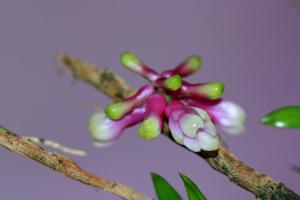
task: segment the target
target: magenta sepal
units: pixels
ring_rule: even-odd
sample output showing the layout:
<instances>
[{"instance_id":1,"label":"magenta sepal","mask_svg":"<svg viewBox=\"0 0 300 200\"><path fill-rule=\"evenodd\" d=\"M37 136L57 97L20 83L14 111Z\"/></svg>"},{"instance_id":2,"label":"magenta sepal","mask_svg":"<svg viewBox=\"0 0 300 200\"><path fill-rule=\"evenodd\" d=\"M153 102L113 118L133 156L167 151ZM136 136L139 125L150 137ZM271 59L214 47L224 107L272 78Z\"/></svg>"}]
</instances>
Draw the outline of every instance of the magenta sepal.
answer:
<instances>
[{"instance_id":1,"label":"magenta sepal","mask_svg":"<svg viewBox=\"0 0 300 200\"><path fill-rule=\"evenodd\" d=\"M222 101L222 99L214 100L203 99L191 98L187 98L183 100L188 103L187 104L191 106L200 108L206 111L207 111L210 116L211 120L215 123L219 122L218 121L217 118L214 114L214 113L211 108L215 107L218 104Z\"/></svg>"},{"instance_id":2,"label":"magenta sepal","mask_svg":"<svg viewBox=\"0 0 300 200\"><path fill-rule=\"evenodd\" d=\"M190 97L202 98L206 99L213 100L220 98L224 91L224 87L223 83L219 82L213 82L199 83L193 84L186 81L182 81L182 84L181 89L179 93L183 96Z\"/></svg>"},{"instance_id":3,"label":"magenta sepal","mask_svg":"<svg viewBox=\"0 0 300 200\"><path fill-rule=\"evenodd\" d=\"M123 52L120 56L120 61L122 65L129 70L134 72L142 76L151 82L155 81L156 79L160 78L160 75L154 70L146 65L134 54L130 52Z\"/></svg>"},{"instance_id":4,"label":"magenta sepal","mask_svg":"<svg viewBox=\"0 0 300 200\"><path fill-rule=\"evenodd\" d=\"M168 119L169 118L171 113L173 109L181 108L181 107L185 105L179 100L172 100L172 101L168 103L168 105L165 110L165 115Z\"/></svg>"},{"instance_id":5,"label":"magenta sepal","mask_svg":"<svg viewBox=\"0 0 300 200\"><path fill-rule=\"evenodd\" d=\"M200 69L201 65L201 59L197 56L194 55L189 57L181 63L176 67L174 69L168 70L165 71L161 73L161 76L164 77L169 77L175 75L179 75L182 77L186 77L194 73ZM199 63L195 63L194 61L193 65L190 61L191 59L198 60ZM194 66L196 65L198 65L199 66ZM192 64L193 66L191 66Z\"/></svg>"},{"instance_id":6,"label":"magenta sepal","mask_svg":"<svg viewBox=\"0 0 300 200\"><path fill-rule=\"evenodd\" d=\"M148 81L153 82L160 78L159 72L158 74L154 69L153 69L149 67L143 63L142 64L142 71L139 72L139 74L148 80Z\"/></svg>"},{"instance_id":7,"label":"magenta sepal","mask_svg":"<svg viewBox=\"0 0 300 200\"><path fill-rule=\"evenodd\" d=\"M145 115L144 119L146 119L150 117L154 117L158 119L160 123L161 128L162 126L162 120L164 113L164 111L166 107L166 102L165 97L161 94L153 94L147 98L147 100L145 104Z\"/></svg>"},{"instance_id":8,"label":"magenta sepal","mask_svg":"<svg viewBox=\"0 0 300 200\"><path fill-rule=\"evenodd\" d=\"M135 105L142 103L144 100L152 94L155 92L153 91L155 91L153 86L151 85L146 85L142 87L132 96L127 99L123 101L128 101L133 103Z\"/></svg>"},{"instance_id":9,"label":"magenta sepal","mask_svg":"<svg viewBox=\"0 0 300 200\"><path fill-rule=\"evenodd\" d=\"M109 144L113 142L117 139L118 139L125 129L136 124L137 123L143 120L145 112L145 107L143 106L144 107L139 107L134 109L131 113L129 113L124 117L121 119L117 121L112 120L106 117L105 113L95 113L90 119L89 126L89 130L90 134L94 137L96 141L98 141L103 144L107 143L108 144Z\"/></svg>"},{"instance_id":10,"label":"magenta sepal","mask_svg":"<svg viewBox=\"0 0 300 200\"><path fill-rule=\"evenodd\" d=\"M155 138L161 133L163 122L163 117L164 111L166 107L166 102L165 97L161 94L154 94L149 97L148 98L145 104L145 110L146 108L144 119L139 128L139 134L142 139L147 140L151 140Z\"/></svg>"},{"instance_id":11,"label":"magenta sepal","mask_svg":"<svg viewBox=\"0 0 300 200\"><path fill-rule=\"evenodd\" d=\"M220 99L216 100L208 100L190 99L186 99L186 101L189 105L203 109L208 112L213 122L216 124L220 131L233 135L238 135L245 131L245 129L244 125L246 118L246 114L242 107L235 103L230 101Z\"/></svg>"},{"instance_id":12,"label":"magenta sepal","mask_svg":"<svg viewBox=\"0 0 300 200\"><path fill-rule=\"evenodd\" d=\"M134 94L134 95L120 102L113 103L108 105L105 110L107 116L113 120L118 120L120 119L130 112L136 107L140 106L147 98L149 96L155 92L154 87L151 85L146 85L142 87Z\"/></svg>"}]
</instances>

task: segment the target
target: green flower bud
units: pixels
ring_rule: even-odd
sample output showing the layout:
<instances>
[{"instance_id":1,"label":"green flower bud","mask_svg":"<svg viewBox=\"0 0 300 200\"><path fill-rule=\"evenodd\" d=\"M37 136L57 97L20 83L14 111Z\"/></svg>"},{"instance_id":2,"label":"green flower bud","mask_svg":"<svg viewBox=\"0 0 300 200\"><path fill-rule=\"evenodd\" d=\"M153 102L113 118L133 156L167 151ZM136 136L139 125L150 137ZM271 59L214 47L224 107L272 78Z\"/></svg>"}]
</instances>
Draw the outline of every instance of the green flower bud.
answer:
<instances>
[{"instance_id":1,"label":"green flower bud","mask_svg":"<svg viewBox=\"0 0 300 200\"><path fill-rule=\"evenodd\" d=\"M128 105L126 103L122 102L116 102L118 103L113 103L108 105L107 107L106 105L105 111L106 115L111 119L114 120L118 120L122 118L128 111L130 109Z\"/></svg>"},{"instance_id":2,"label":"green flower bud","mask_svg":"<svg viewBox=\"0 0 300 200\"><path fill-rule=\"evenodd\" d=\"M132 53L128 52L123 52L120 56L120 60L122 65L126 68L132 71L136 71L137 72L142 71L142 63L138 57Z\"/></svg>"},{"instance_id":3,"label":"green flower bud","mask_svg":"<svg viewBox=\"0 0 300 200\"><path fill-rule=\"evenodd\" d=\"M209 99L213 100L217 99L221 97L224 91L224 84L221 82L213 82L205 84L200 87L200 93L202 93L208 97Z\"/></svg>"},{"instance_id":4,"label":"green flower bud","mask_svg":"<svg viewBox=\"0 0 300 200\"><path fill-rule=\"evenodd\" d=\"M202 63L202 61L200 57L196 55L191 55L193 56L188 57L186 61L186 64L189 69L194 72L198 71L201 67Z\"/></svg>"},{"instance_id":5,"label":"green flower bud","mask_svg":"<svg viewBox=\"0 0 300 200\"><path fill-rule=\"evenodd\" d=\"M149 117L148 119L144 120L139 128L139 135L142 139L147 140L151 140L155 138L160 134L161 130L161 128L159 120L154 117Z\"/></svg>"},{"instance_id":6,"label":"green flower bud","mask_svg":"<svg viewBox=\"0 0 300 200\"><path fill-rule=\"evenodd\" d=\"M173 91L174 91L180 88L182 84L182 80L181 76L177 75L173 75L175 76L172 76L168 78L164 81L164 85L169 89Z\"/></svg>"}]
</instances>

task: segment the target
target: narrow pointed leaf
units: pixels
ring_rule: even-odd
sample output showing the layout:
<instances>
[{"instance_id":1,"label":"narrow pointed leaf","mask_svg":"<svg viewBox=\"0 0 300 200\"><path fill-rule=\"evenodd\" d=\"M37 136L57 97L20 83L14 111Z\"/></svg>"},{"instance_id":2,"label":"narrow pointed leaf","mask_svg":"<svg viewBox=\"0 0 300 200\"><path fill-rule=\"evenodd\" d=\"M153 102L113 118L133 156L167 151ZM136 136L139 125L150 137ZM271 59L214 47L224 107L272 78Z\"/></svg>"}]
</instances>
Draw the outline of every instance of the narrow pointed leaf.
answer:
<instances>
[{"instance_id":1,"label":"narrow pointed leaf","mask_svg":"<svg viewBox=\"0 0 300 200\"><path fill-rule=\"evenodd\" d=\"M286 106L277 109L269 113L261 119L261 123L267 125L278 128L300 128L300 106Z\"/></svg>"},{"instance_id":2,"label":"narrow pointed leaf","mask_svg":"<svg viewBox=\"0 0 300 200\"><path fill-rule=\"evenodd\" d=\"M184 183L185 187L189 200L206 200L206 198L202 193L195 183L185 175L181 173L180 172L180 177L181 177Z\"/></svg>"},{"instance_id":3,"label":"narrow pointed leaf","mask_svg":"<svg viewBox=\"0 0 300 200\"><path fill-rule=\"evenodd\" d=\"M154 173L151 173L152 180L156 193L158 200L182 200L181 196L178 193L165 179L158 174Z\"/></svg>"}]
</instances>

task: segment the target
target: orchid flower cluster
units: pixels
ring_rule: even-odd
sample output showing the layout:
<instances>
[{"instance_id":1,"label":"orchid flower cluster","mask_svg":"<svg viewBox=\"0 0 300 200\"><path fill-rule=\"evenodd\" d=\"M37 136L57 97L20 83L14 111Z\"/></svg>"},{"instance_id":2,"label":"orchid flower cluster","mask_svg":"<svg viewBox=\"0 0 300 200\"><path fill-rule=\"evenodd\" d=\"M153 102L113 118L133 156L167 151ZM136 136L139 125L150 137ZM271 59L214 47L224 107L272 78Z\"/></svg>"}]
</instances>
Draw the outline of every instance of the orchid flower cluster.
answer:
<instances>
[{"instance_id":1,"label":"orchid flower cluster","mask_svg":"<svg viewBox=\"0 0 300 200\"><path fill-rule=\"evenodd\" d=\"M202 62L201 58L195 55L189 57L173 69L159 73L149 67L145 64L135 55L129 52L125 52L120 55L120 62L125 68L138 74L147 79L150 83L141 87L134 95L120 102L114 102L106 106L105 112L97 112L92 115L89 121L89 131L91 136L95 138L95 145L102 147L108 146L117 140L125 129L140 122L139 131L140 137L145 140L151 140L155 138L162 132L163 122L167 119L171 134L175 141L180 144L195 152L217 150L219 146L219 140L218 133L223 132L236 135L244 131L245 112L240 106L230 101L221 99L224 89L224 84L220 82L216 82L198 83L194 84L182 79L196 72L201 68Z\"/></svg>"}]
</instances>

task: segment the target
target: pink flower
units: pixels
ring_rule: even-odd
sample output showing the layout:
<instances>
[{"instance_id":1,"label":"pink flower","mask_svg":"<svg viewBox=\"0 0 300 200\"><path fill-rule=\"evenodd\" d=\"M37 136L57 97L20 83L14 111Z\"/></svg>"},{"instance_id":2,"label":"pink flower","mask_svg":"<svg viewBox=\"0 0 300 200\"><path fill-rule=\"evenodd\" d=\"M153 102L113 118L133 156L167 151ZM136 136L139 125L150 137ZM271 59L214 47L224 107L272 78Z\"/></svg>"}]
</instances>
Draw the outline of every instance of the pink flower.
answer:
<instances>
[{"instance_id":1,"label":"pink flower","mask_svg":"<svg viewBox=\"0 0 300 200\"><path fill-rule=\"evenodd\" d=\"M95 113L90 117L88 126L90 135L95 139L95 143L94 144L99 147L105 147L111 144L117 139L118 139L125 129L143 120L144 118L145 108L143 107L138 107L140 108L135 108L132 112L128 114L121 119L117 121L112 120L108 118L104 112L97 112Z\"/></svg>"},{"instance_id":2,"label":"pink flower","mask_svg":"<svg viewBox=\"0 0 300 200\"><path fill-rule=\"evenodd\" d=\"M212 120L216 125L219 131L227 133L231 135L238 135L242 133L245 129L244 125L246 118L246 114L242 107L233 102L225 100L210 101L206 100L194 100L191 99L187 100L189 105L197 107L206 110L209 114L211 116Z\"/></svg>"},{"instance_id":3,"label":"pink flower","mask_svg":"<svg viewBox=\"0 0 300 200\"><path fill-rule=\"evenodd\" d=\"M199 152L202 150L209 151L213 151L218 149L219 145L219 141L217 136L217 132L215 127L206 111L202 109L190 106L183 105L180 101L174 100L168 106L166 110L166 114L169 119L169 127L172 135L176 142L185 146L189 149L195 152Z\"/></svg>"},{"instance_id":4,"label":"pink flower","mask_svg":"<svg viewBox=\"0 0 300 200\"><path fill-rule=\"evenodd\" d=\"M193 74L201 68L202 62L200 56L192 55L187 58L175 68L159 73L149 67L131 52L123 52L120 57L120 61L125 68L138 74L147 79L151 83L138 89L134 95L122 101L109 104L105 109L105 113L96 113L90 118L89 125L89 132L95 139L97 146L103 147L108 145L115 141L126 128L139 122L141 122L139 129L139 134L142 139L149 140L156 138L161 132L164 120L167 119L171 133L175 141L193 151L198 153L202 150L209 151L213 151L218 149L219 145L218 133L223 132L233 135L237 135L244 131L244 124L246 116L245 111L238 105L230 101L220 99L224 91L224 84L220 82L190 83L182 78Z\"/></svg>"}]
</instances>

